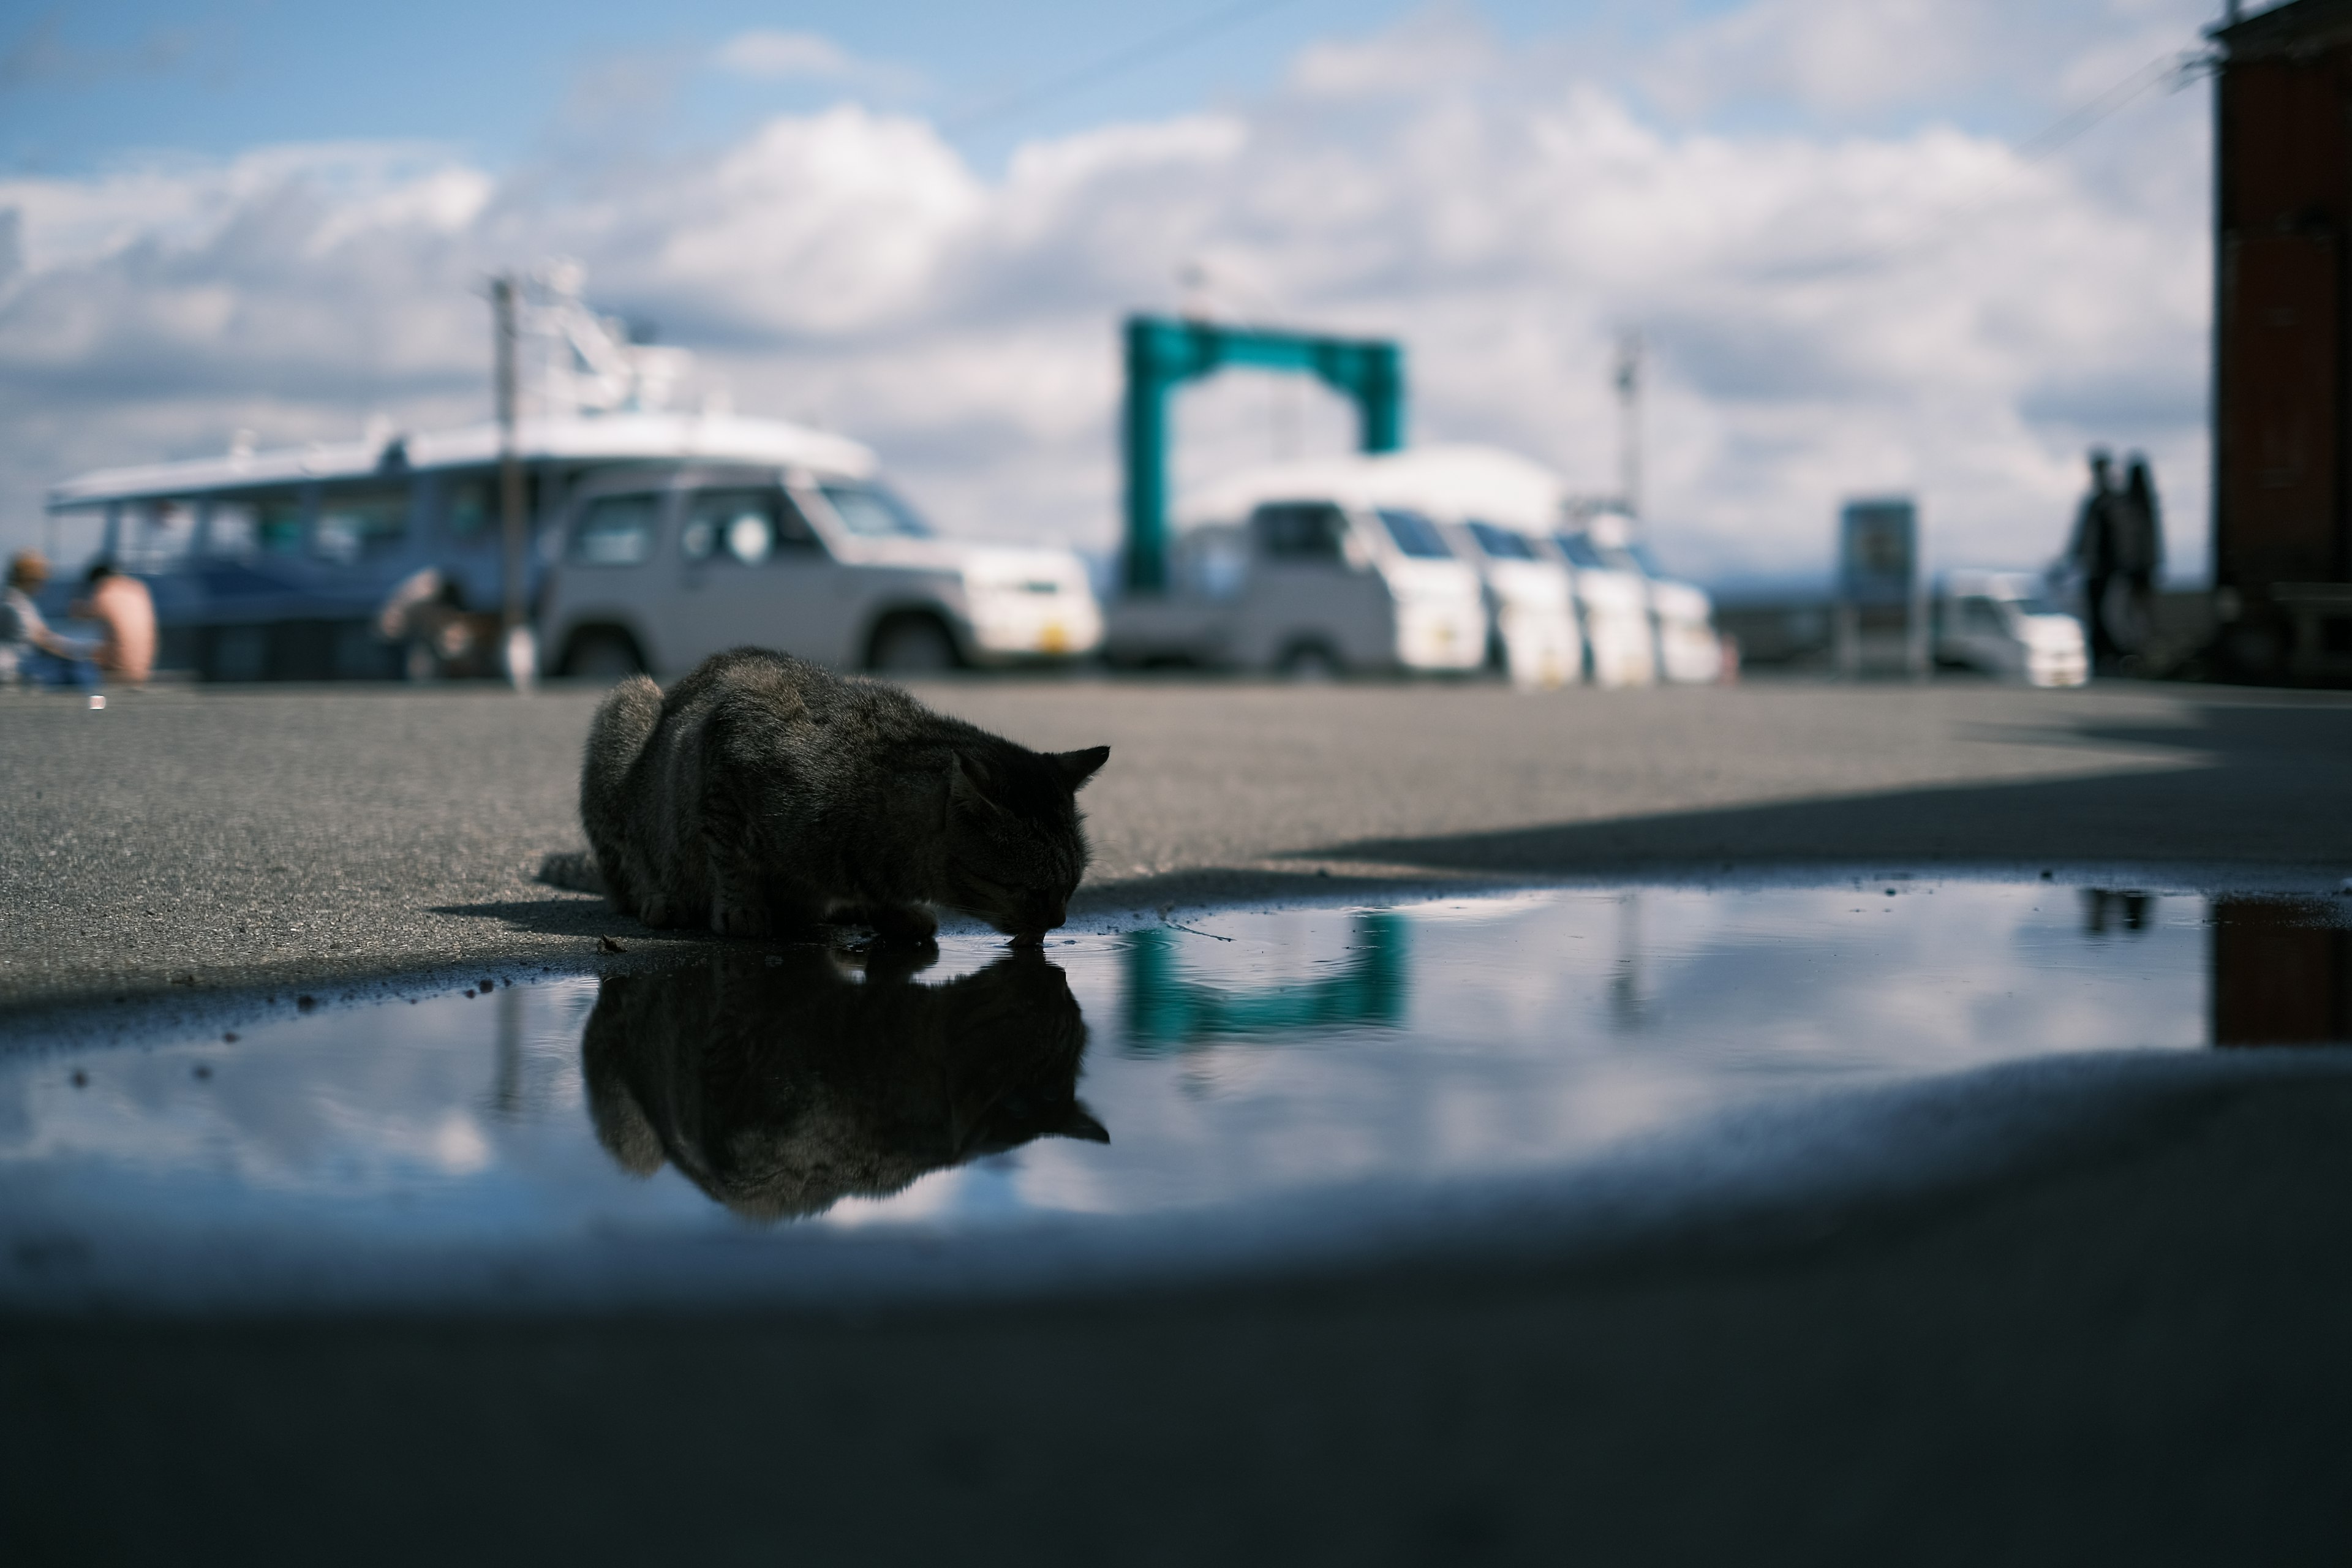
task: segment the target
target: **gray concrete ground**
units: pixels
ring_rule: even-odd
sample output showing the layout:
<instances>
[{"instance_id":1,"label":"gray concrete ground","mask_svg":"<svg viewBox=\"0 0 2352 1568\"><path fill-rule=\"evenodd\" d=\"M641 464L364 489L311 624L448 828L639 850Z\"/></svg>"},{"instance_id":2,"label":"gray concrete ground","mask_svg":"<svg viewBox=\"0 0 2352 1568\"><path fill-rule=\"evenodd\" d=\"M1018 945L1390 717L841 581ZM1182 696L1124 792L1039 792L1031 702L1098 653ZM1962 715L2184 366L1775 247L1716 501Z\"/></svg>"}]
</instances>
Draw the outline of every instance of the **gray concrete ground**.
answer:
<instances>
[{"instance_id":1,"label":"gray concrete ground","mask_svg":"<svg viewBox=\"0 0 2352 1568\"><path fill-rule=\"evenodd\" d=\"M1160 905L1397 886L1444 878L1582 877L1857 861L1912 865L2125 862L2352 873L2352 703L2213 689L2115 687L2052 694L1972 684L1846 689L1819 685L1527 696L1487 686L1288 688L1242 684L970 681L925 688L936 704L1042 748L1110 742L1114 759L1086 795L1097 858L1078 913L1098 921ZM64 698L1 698L0 1014L137 995L190 995L239 985L311 985L436 966L584 962L604 934L653 947L672 943L531 878L542 853L580 843L572 803L576 753L595 695L573 689L519 700L493 689L158 689L92 712Z\"/></svg>"},{"instance_id":2,"label":"gray concrete ground","mask_svg":"<svg viewBox=\"0 0 2352 1568\"><path fill-rule=\"evenodd\" d=\"M1601 1254L1519 1247L1368 1261L1336 1277L1166 1284L1121 1295L920 1309L162 1319L105 1314L0 1321L0 1536L13 1563L708 1561L1333 1563L2339 1562L2352 1520L2351 1079L2329 1051L2216 1055L2179 1079L2090 1064L2045 1130L1938 1184L1853 1188ZM1089 919L1181 900L1397 887L1437 879L1699 875L1860 861L1878 868L2115 863L2330 887L2352 867L2352 704L2209 689L1804 688L1517 697L1494 689L975 683L929 689L938 703L1041 746L1114 745L1090 801L1098 854ZM37 700L0 707L0 994L17 1017L97 997L335 980L428 964L591 962L598 934L661 944L529 875L542 850L572 845L571 766L592 698L576 692L158 692L95 714ZM1938 1115L1981 1138L2000 1121L1992 1100L1957 1091Z\"/></svg>"}]
</instances>

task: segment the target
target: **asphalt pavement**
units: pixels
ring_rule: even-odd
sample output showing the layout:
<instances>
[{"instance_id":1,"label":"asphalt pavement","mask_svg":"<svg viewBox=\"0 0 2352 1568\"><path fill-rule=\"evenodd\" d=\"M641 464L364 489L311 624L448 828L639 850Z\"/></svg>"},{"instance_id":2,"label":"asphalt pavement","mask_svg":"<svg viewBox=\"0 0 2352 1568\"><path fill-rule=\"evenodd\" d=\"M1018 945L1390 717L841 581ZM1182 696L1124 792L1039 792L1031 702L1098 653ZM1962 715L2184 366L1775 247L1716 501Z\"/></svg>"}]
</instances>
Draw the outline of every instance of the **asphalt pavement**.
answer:
<instances>
[{"instance_id":1,"label":"asphalt pavement","mask_svg":"<svg viewBox=\"0 0 2352 1568\"><path fill-rule=\"evenodd\" d=\"M1307 1563L2337 1562L2352 1521L2352 1076L2336 1050L2111 1055L1962 1079L1851 1149L1836 1118L1791 1114L1858 1175L1797 1200L1751 1194L1601 1248L1547 1245L1541 1226L1333 1270L893 1310L603 1311L59 1313L0 1321L0 1534L25 1562L765 1561ZM1462 881L1753 879L1860 867L2334 890L2352 869L2352 703L2339 697L2129 685L2043 693L1971 684L1515 694L1494 687L964 680L922 688L934 703L1039 747L1113 746L1087 797L1097 862L1074 919L1115 926L1178 905L1393 892ZM576 967L687 947L532 879L544 852L577 847L572 773L593 692L354 689L156 690L92 712L57 698L0 700L0 1036L219 1005L272 987L365 993L426 971ZM12 1260L26 1269L71 1254L68 1236Z\"/></svg>"},{"instance_id":2,"label":"asphalt pavement","mask_svg":"<svg viewBox=\"0 0 2352 1568\"><path fill-rule=\"evenodd\" d=\"M1099 927L1179 905L1395 891L1433 882L1765 874L1783 868L2130 867L2256 872L2331 887L2352 869L2352 702L2338 697L2124 684L2055 693L1956 682L1860 687L1762 682L1721 689L1516 693L1494 685L1338 685L971 679L919 687L933 704L1042 749L1110 743L1112 761L1085 795L1095 861L1073 918ZM648 932L587 897L537 883L541 856L582 844L572 801L578 749L598 694L575 688L521 697L488 687L171 688L118 695L102 712L59 695L1 697L0 1016L181 1000L261 987L318 987L479 965L574 965L593 961L601 937L652 951L698 940Z\"/></svg>"}]
</instances>

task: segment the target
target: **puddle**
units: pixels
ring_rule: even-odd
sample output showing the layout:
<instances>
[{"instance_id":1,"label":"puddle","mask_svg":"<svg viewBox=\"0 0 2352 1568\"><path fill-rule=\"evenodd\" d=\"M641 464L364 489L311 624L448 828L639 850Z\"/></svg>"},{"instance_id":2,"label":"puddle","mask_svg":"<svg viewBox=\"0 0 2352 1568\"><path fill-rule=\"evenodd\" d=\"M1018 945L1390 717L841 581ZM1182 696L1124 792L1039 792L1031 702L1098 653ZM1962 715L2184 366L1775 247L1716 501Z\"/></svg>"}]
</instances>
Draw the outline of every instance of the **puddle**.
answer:
<instances>
[{"instance_id":1,"label":"puddle","mask_svg":"<svg viewBox=\"0 0 2352 1568\"><path fill-rule=\"evenodd\" d=\"M725 1243L755 1260L817 1239L911 1237L932 1246L1081 1222L1096 1234L1175 1215L1211 1228L1258 1211L1573 1169L1642 1140L1702 1127L1726 1113L2040 1057L2329 1042L2352 1038L2352 900L2159 896L2053 886L1893 880L1833 888L1547 892L1375 909L1217 913L1130 933L1079 936L1020 957L992 941L951 939L928 967L815 949L733 951L704 966L287 1016L211 1038L0 1060L0 1299L220 1292L291 1270L426 1272L463 1258L488 1278L554 1257L592 1272L608 1242Z\"/></svg>"}]
</instances>

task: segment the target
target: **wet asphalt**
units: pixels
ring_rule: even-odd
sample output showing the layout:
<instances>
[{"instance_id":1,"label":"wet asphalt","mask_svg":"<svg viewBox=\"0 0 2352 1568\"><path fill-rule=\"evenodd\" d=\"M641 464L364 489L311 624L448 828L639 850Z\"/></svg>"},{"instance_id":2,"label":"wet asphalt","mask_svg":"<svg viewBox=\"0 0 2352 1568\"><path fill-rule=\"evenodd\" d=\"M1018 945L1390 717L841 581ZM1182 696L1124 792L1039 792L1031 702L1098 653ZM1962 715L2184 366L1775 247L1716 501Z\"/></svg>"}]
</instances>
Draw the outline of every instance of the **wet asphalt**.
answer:
<instances>
[{"instance_id":1,"label":"wet asphalt","mask_svg":"<svg viewBox=\"0 0 2352 1568\"><path fill-rule=\"evenodd\" d=\"M1730 689L1519 695L1494 686L1338 686L968 679L919 689L936 705L1043 749L1110 743L1112 763L1084 795L1096 857L1073 919L1113 925L1160 908L1404 888L1445 880L1726 875L1809 866L2240 866L2328 879L2352 871L2352 702L2329 697L2133 685L2042 693L1970 683L1864 688L1759 682ZM593 963L600 937L651 951L682 945L533 879L542 855L581 844L572 803L577 751L597 694L572 689L520 699L494 688L194 688L119 695L100 713L60 696L1 697L0 1015L205 996L250 987L323 988L425 969Z\"/></svg>"}]
</instances>

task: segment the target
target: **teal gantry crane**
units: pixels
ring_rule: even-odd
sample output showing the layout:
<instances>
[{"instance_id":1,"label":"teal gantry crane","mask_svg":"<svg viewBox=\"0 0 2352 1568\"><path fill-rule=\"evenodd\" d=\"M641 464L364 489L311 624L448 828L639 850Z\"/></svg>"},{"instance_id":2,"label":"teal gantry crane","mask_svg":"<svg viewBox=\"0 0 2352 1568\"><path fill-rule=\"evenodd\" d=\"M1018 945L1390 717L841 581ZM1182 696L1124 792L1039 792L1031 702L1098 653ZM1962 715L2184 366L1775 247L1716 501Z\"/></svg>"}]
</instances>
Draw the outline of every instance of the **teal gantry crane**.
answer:
<instances>
[{"instance_id":1,"label":"teal gantry crane","mask_svg":"<svg viewBox=\"0 0 2352 1568\"><path fill-rule=\"evenodd\" d=\"M1355 401L1360 413L1360 446L1364 452L1393 451L1402 445L1404 431L1404 366L1402 347L1386 340L1338 338L1258 328L1226 327L1196 321L1136 316L1125 322L1126 390L1124 438L1127 537L1123 583L1129 595L1158 595L1166 588L1167 399L1177 385L1228 366L1251 366L1311 374Z\"/></svg>"}]
</instances>

